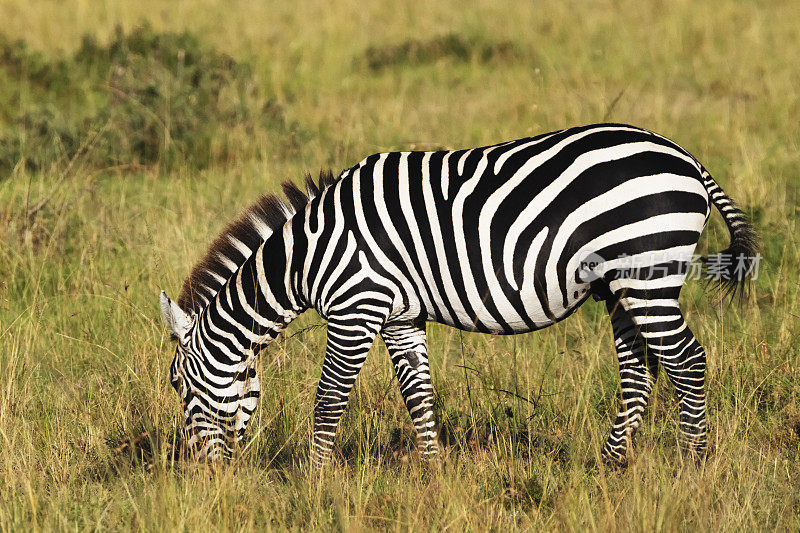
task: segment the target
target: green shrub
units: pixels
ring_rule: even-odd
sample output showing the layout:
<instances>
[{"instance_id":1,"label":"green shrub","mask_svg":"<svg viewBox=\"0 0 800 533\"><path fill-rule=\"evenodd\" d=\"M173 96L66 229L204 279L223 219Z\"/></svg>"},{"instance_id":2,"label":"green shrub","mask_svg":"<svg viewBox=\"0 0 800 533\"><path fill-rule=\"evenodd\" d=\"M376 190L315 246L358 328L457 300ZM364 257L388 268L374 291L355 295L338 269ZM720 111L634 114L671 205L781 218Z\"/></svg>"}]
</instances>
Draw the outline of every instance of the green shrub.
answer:
<instances>
[{"instance_id":1,"label":"green shrub","mask_svg":"<svg viewBox=\"0 0 800 533\"><path fill-rule=\"evenodd\" d=\"M509 41L493 42L481 42L466 39L454 33L450 33L425 40L410 39L396 45L380 46L371 46L364 52L364 61L369 70L378 71L388 68L435 62L442 59L451 59L456 61L467 62L474 60L482 63L486 63L496 60L509 60L519 57L520 53L517 47Z\"/></svg>"},{"instance_id":2,"label":"green shrub","mask_svg":"<svg viewBox=\"0 0 800 533\"><path fill-rule=\"evenodd\" d=\"M22 160L29 169L44 170L75 155L95 130L100 132L85 157L96 168L120 166L160 166L168 171L179 163L201 168L239 156L251 156L257 148L257 133L285 133L294 127L287 123L279 107L267 98L267 104L259 104L258 84L249 65L203 45L190 33L159 33L144 25L126 34L119 27L109 44L101 44L88 35L72 57L48 60L41 53L30 51L24 42L10 42L0 37L0 80L11 92L0 97L3 108L11 111L0 117L0 176L5 175Z\"/></svg>"}]
</instances>

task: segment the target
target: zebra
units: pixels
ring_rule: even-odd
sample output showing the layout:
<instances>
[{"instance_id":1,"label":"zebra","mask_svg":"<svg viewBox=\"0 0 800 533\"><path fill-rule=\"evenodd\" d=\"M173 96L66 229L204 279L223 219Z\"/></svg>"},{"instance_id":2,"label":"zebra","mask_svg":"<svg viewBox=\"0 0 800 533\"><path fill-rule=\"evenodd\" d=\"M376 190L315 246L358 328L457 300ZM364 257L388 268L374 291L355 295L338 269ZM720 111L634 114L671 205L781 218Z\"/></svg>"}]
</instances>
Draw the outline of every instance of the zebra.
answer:
<instances>
[{"instance_id":1,"label":"zebra","mask_svg":"<svg viewBox=\"0 0 800 533\"><path fill-rule=\"evenodd\" d=\"M410 151L373 154L336 177L324 170L317 181L306 173L304 190L291 182L283 183L283 197L262 196L222 231L187 277L177 302L160 292L162 316L177 344L169 379L181 398L184 422L179 435L197 457L209 460L232 457L255 409L260 389L254 358L297 316L312 307L327 323L327 343L314 405L310 455L311 468L320 468L330 460L334 438L350 392L376 336L382 336L415 429L420 457L429 462L440 457L426 338L426 322L433 321L464 330L500 334L516 334L541 329L572 315L590 296L605 303L611 322L621 381L620 407L601 456L610 465L625 466L631 443L661 366L677 392L680 442L701 456L707 448L705 375L706 353L685 322L678 300L690 259L714 205L720 212L732 236L730 246L718 255L718 286L734 296L747 288L757 256L757 236L747 218L692 155L665 137L635 126L598 123L483 147L449 151ZM629 269L631 258L641 262Z\"/></svg>"}]
</instances>

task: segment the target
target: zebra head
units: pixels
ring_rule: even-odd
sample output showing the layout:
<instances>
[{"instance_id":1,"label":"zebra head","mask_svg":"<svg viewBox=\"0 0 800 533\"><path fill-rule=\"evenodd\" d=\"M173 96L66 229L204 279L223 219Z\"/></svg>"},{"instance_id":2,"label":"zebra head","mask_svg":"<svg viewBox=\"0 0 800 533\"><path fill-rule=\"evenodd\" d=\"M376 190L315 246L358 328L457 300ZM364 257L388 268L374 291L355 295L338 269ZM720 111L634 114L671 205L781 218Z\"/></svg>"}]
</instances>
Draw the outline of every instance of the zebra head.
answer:
<instances>
[{"instance_id":1,"label":"zebra head","mask_svg":"<svg viewBox=\"0 0 800 533\"><path fill-rule=\"evenodd\" d=\"M215 345L204 340L199 325L201 315L184 311L162 291L160 297L162 317L170 332L171 338L178 343L170 369L170 383L179 394L184 418L184 425L180 429L180 439L194 456L200 459L213 460L232 457L235 445L242 439L248 422L256 406L260 390L260 384L254 368L254 358L252 354L238 363L231 364L230 357L223 355Z\"/></svg>"}]
</instances>

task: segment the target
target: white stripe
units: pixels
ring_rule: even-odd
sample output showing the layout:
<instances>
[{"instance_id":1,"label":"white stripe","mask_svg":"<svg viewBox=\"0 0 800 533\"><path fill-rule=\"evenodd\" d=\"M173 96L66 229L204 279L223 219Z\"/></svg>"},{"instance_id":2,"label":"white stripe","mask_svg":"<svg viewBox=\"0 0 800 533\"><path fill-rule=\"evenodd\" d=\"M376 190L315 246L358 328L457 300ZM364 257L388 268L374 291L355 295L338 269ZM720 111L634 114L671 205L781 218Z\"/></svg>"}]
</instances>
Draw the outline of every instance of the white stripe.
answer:
<instances>
[{"instance_id":1,"label":"white stripe","mask_svg":"<svg viewBox=\"0 0 800 533\"><path fill-rule=\"evenodd\" d=\"M453 152L447 152L444 156L442 160L441 179L440 178L441 184L442 193L444 200L448 200L449 192L449 166L448 161Z\"/></svg>"}]
</instances>

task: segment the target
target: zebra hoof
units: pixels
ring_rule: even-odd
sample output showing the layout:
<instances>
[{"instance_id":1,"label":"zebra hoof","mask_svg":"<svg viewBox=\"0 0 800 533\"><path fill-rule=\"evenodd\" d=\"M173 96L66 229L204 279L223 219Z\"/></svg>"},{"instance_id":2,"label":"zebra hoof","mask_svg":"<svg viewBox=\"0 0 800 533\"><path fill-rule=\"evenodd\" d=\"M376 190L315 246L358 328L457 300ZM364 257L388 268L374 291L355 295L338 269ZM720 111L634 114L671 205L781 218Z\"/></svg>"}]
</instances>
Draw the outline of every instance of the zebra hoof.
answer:
<instances>
[{"instance_id":1,"label":"zebra hoof","mask_svg":"<svg viewBox=\"0 0 800 533\"><path fill-rule=\"evenodd\" d=\"M693 441L681 441L680 448L681 455L692 459L697 463L703 463L712 456L712 454L706 443L699 444Z\"/></svg>"},{"instance_id":2,"label":"zebra hoof","mask_svg":"<svg viewBox=\"0 0 800 533\"><path fill-rule=\"evenodd\" d=\"M420 454L419 458L422 468L429 471L440 471L443 469L444 463L441 455L437 453L438 454Z\"/></svg>"},{"instance_id":3,"label":"zebra hoof","mask_svg":"<svg viewBox=\"0 0 800 533\"><path fill-rule=\"evenodd\" d=\"M618 453L608 451L604 448L602 455L602 460L604 465L611 470L622 471L626 470L629 464L628 460L626 455L622 455Z\"/></svg>"}]
</instances>

